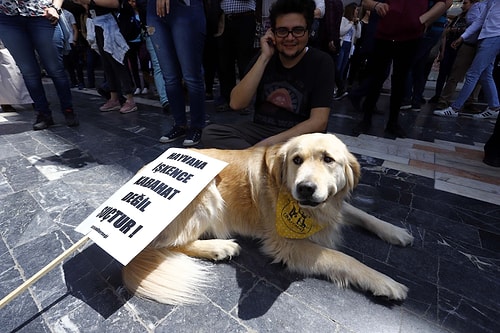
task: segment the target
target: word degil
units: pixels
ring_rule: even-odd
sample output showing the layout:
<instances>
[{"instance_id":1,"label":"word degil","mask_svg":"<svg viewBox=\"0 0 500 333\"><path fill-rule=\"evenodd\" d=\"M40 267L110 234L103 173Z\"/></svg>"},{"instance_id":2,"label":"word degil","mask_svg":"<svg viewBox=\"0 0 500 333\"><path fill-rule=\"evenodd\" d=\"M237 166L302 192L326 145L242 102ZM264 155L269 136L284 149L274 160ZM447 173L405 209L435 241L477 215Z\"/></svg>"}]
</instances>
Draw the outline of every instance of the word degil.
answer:
<instances>
[{"instance_id":1,"label":"word degil","mask_svg":"<svg viewBox=\"0 0 500 333\"><path fill-rule=\"evenodd\" d=\"M143 194L138 194L131 192L129 192L126 196L121 199L121 200L131 204L132 206L136 208L142 212L144 212L147 207L151 202L148 197L147 197Z\"/></svg>"},{"instance_id":2,"label":"word degil","mask_svg":"<svg viewBox=\"0 0 500 333\"><path fill-rule=\"evenodd\" d=\"M125 235L134 228L134 230L130 233L128 237L131 238L141 229L144 227L141 225L136 226L136 222L121 211L117 209L112 207L106 206L100 213L96 215L102 222L107 221L108 223L112 223L113 227L117 229Z\"/></svg>"}]
</instances>

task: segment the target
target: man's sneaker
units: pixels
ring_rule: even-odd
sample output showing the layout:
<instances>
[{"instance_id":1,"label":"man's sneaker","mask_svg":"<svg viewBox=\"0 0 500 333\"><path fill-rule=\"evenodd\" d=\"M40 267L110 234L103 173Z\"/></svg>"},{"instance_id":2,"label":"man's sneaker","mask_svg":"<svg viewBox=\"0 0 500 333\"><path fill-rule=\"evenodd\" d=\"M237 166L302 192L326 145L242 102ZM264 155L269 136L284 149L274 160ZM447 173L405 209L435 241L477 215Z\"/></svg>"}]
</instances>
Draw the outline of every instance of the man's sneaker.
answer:
<instances>
[{"instance_id":1,"label":"man's sneaker","mask_svg":"<svg viewBox=\"0 0 500 333\"><path fill-rule=\"evenodd\" d=\"M120 113L124 114L136 111L138 109L135 102L127 100L120 109Z\"/></svg>"},{"instance_id":2,"label":"man's sneaker","mask_svg":"<svg viewBox=\"0 0 500 333\"><path fill-rule=\"evenodd\" d=\"M178 126L174 126L170 131L159 139L160 144L161 143L167 143L172 142L178 139L186 136L186 129L182 127Z\"/></svg>"},{"instance_id":3,"label":"man's sneaker","mask_svg":"<svg viewBox=\"0 0 500 333\"><path fill-rule=\"evenodd\" d=\"M412 103L411 102L407 100L403 100L400 107L400 110L406 110L411 109L412 105Z\"/></svg>"},{"instance_id":4,"label":"man's sneaker","mask_svg":"<svg viewBox=\"0 0 500 333\"><path fill-rule=\"evenodd\" d=\"M433 113L435 115L445 117L458 117L459 113L459 112L455 110L450 106L445 109L441 110L434 110Z\"/></svg>"},{"instance_id":5,"label":"man's sneaker","mask_svg":"<svg viewBox=\"0 0 500 333\"><path fill-rule=\"evenodd\" d=\"M33 130L41 130L46 129L54 124L53 120L51 116L46 116L39 114L38 114L35 122L33 125Z\"/></svg>"},{"instance_id":6,"label":"man's sneaker","mask_svg":"<svg viewBox=\"0 0 500 333\"><path fill-rule=\"evenodd\" d=\"M480 119L495 119L498 117L500 109L494 110L488 107L483 112L476 114L473 115L473 118Z\"/></svg>"},{"instance_id":7,"label":"man's sneaker","mask_svg":"<svg viewBox=\"0 0 500 333\"><path fill-rule=\"evenodd\" d=\"M411 108L411 110L416 111L420 111L421 109L421 104L419 103L412 103Z\"/></svg>"},{"instance_id":8,"label":"man's sneaker","mask_svg":"<svg viewBox=\"0 0 500 333\"><path fill-rule=\"evenodd\" d=\"M337 101L341 100L342 99L349 94L348 93L347 91L340 91L338 92L334 95L334 100Z\"/></svg>"},{"instance_id":9,"label":"man's sneaker","mask_svg":"<svg viewBox=\"0 0 500 333\"><path fill-rule=\"evenodd\" d=\"M65 109L63 113L65 117L66 123L66 125L70 127L74 127L79 125L79 121L77 116L73 110L71 109Z\"/></svg>"},{"instance_id":10,"label":"man's sneaker","mask_svg":"<svg viewBox=\"0 0 500 333\"><path fill-rule=\"evenodd\" d=\"M119 101L117 100L108 100L106 103L99 108L101 112L107 112L111 111L120 110L121 106Z\"/></svg>"},{"instance_id":11,"label":"man's sneaker","mask_svg":"<svg viewBox=\"0 0 500 333\"><path fill-rule=\"evenodd\" d=\"M196 145L200 142L202 133L202 130L197 128L190 128L188 132L184 141L183 142L183 146L189 147L192 146Z\"/></svg>"}]
</instances>

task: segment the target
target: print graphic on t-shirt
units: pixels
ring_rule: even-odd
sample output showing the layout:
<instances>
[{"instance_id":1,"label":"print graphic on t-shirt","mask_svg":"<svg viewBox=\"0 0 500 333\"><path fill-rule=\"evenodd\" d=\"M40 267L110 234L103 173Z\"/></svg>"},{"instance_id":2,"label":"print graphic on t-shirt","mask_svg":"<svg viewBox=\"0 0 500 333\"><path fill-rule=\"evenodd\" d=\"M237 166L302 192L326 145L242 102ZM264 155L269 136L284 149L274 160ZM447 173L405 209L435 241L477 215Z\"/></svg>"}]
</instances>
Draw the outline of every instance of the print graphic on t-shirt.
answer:
<instances>
[{"instance_id":1,"label":"print graphic on t-shirt","mask_svg":"<svg viewBox=\"0 0 500 333\"><path fill-rule=\"evenodd\" d=\"M263 101L254 116L254 121L261 124L271 125L285 128L289 128L304 120L304 116L300 114L301 105L303 97L303 93L287 81L281 81L279 82L274 82L264 85L263 93L261 97Z\"/></svg>"}]
</instances>

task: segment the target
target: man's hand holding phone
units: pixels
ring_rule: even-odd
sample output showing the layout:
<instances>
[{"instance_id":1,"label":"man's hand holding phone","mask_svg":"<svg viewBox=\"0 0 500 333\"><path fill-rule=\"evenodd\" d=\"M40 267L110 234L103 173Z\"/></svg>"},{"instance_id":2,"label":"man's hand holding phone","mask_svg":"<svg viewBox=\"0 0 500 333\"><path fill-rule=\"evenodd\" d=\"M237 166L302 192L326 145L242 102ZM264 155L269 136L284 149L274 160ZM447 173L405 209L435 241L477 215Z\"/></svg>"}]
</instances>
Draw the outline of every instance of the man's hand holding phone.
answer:
<instances>
[{"instance_id":1,"label":"man's hand holding phone","mask_svg":"<svg viewBox=\"0 0 500 333\"><path fill-rule=\"evenodd\" d=\"M275 51L275 37L273 32L272 29L268 29L265 34L261 38L260 42L261 46L261 51L262 55L263 55L270 58L274 53Z\"/></svg>"}]
</instances>

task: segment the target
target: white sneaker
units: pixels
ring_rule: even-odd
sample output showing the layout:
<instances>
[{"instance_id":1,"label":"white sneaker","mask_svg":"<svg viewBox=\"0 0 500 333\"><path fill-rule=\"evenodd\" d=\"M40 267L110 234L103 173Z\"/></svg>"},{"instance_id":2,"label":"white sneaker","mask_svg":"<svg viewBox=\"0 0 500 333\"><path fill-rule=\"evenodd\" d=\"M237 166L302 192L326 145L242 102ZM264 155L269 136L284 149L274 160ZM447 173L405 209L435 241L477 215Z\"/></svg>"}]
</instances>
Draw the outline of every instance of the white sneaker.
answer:
<instances>
[{"instance_id":1,"label":"white sneaker","mask_svg":"<svg viewBox=\"0 0 500 333\"><path fill-rule=\"evenodd\" d=\"M149 91L148 88L143 88L141 92L142 95L144 95L148 94Z\"/></svg>"},{"instance_id":2,"label":"white sneaker","mask_svg":"<svg viewBox=\"0 0 500 333\"><path fill-rule=\"evenodd\" d=\"M139 95L141 93L141 89L140 88L136 88L136 89L133 94L134 95Z\"/></svg>"},{"instance_id":3,"label":"white sneaker","mask_svg":"<svg viewBox=\"0 0 500 333\"><path fill-rule=\"evenodd\" d=\"M488 107L483 112L476 114L473 115L473 118L480 119L495 119L498 117L500 109L494 110L493 110Z\"/></svg>"},{"instance_id":4,"label":"white sneaker","mask_svg":"<svg viewBox=\"0 0 500 333\"><path fill-rule=\"evenodd\" d=\"M434 110L433 113L435 115L445 117L458 117L459 113L458 111L455 111L451 106L447 108L440 110Z\"/></svg>"}]
</instances>

